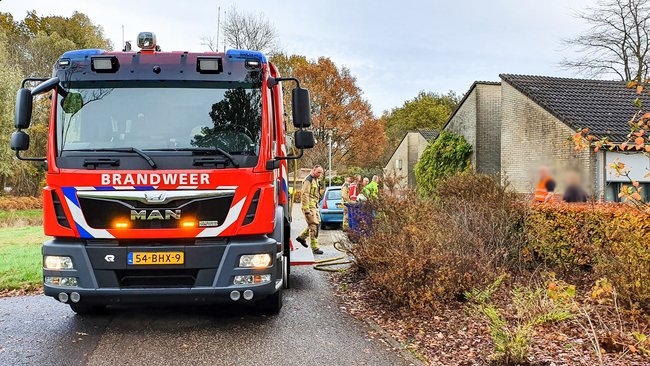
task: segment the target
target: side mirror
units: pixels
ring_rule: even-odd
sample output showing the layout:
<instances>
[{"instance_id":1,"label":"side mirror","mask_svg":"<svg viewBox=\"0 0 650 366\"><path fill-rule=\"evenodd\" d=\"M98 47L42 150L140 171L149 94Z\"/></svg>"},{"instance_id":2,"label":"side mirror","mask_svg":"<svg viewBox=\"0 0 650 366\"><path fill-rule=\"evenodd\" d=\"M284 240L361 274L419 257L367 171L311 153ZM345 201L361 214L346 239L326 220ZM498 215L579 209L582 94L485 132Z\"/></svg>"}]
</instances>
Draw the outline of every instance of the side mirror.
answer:
<instances>
[{"instance_id":1,"label":"side mirror","mask_svg":"<svg viewBox=\"0 0 650 366\"><path fill-rule=\"evenodd\" d=\"M26 132L22 131L15 131L11 137L11 149L15 151L24 151L28 150L30 142L29 136Z\"/></svg>"},{"instance_id":2,"label":"side mirror","mask_svg":"<svg viewBox=\"0 0 650 366\"><path fill-rule=\"evenodd\" d=\"M293 123L294 127L299 128L307 128L311 126L311 114L310 99L309 90L298 87L292 90L292 101Z\"/></svg>"},{"instance_id":3,"label":"side mirror","mask_svg":"<svg viewBox=\"0 0 650 366\"><path fill-rule=\"evenodd\" d=\"M81 93L68 93L61 101L61 106L64 112L68 114L74 114L78 112L83 106L83 99Z\"/></svg>"},{"instance_id":4,"label":"side mirror","mask_svg":"<svg viewBox=\"0 0 650 366\"><path fill-rule=\"evenodd\" d=\"M55 88L59 86L60 80L58 77L53 77L39 84L30 91L33 96L41 94L49 91L54 89Z\"/></svg>"},{"instance_id":5,"label":"side mirror","mask_svg":"<svg viewBox=\"0 0 650 366\"><path fill-rule=\"evenodd\" d=\"M303 130L295 131L295 137L294 142L295 147L299 149L309 149L314 147L315 143L314 135L312 131Z\"/></svg>"},{"instance_id":6,"label":"side mirror","mask_svg":"<svg viewBox=\"0 0 650 366\"><path fill-rule=\"evenodd\" d=\"M16 129L25 129L29 127L31 121L32 113L32 105L33 101L31 91L24 88L18 90L16 99L15 110L15 119L14 124Z\"/></svg>"}]
</instances>

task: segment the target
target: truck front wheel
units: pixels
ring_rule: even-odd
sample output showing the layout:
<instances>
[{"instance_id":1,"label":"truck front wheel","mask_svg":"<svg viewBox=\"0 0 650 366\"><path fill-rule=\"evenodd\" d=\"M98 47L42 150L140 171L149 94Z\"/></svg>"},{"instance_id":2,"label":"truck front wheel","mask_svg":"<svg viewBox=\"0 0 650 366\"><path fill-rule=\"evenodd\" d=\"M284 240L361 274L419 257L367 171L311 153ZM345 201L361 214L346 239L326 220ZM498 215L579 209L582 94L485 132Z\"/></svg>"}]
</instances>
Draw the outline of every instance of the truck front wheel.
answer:
<instances>
[{"instance_id":1,"label":"truck front wheel","mask_svg":"<svg viewBox=\"0 0 650 366\"><path fill-rule=\"evenodd\" d=\"M279 314L283 304L282 297L282 289L278 290L278 291L264 299L259 302L260 308L263 314L271 315L275 315Z\"/></svg>"}]
</instances>

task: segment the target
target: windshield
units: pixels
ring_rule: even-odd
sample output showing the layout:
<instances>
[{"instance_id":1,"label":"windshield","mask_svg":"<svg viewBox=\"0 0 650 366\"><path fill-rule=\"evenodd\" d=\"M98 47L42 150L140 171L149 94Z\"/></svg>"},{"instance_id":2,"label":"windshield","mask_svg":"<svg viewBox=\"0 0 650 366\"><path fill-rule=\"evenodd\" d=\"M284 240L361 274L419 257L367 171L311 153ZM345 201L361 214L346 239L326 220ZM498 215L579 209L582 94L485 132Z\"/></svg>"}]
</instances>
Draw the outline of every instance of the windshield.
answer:
<instances>
[{"instance_id":1,"label":"windshield","mask_svg":"<svg viewBox=\"0 0 650 366\"><path fill-rule=\"evenodd\" d=\"M59 156L67 151L129 147L145 151L217 148L234 155L258 156L260 148L261 125L262 115L261 92L260 86L242 82L240 88L231 83L187 83L177 87L142 86L123 84L118 87L101 87L94 83L82 88L78 83L74 89L68 89L65 99L60 97L57 119L57 142ZM135 87L120 87L124 85Z\"/></svg>"},{"instance_id":2,"label":"windshield","mask_svg":"<svg viewBox=\"0 0 650 366\"><path fill-rule=\"evenodd\" d=\"M342 198L342 194L340 189L330 189L332 190L328 190L327 199L334 200L340 199Z\"/></svg>"}]
</instances>

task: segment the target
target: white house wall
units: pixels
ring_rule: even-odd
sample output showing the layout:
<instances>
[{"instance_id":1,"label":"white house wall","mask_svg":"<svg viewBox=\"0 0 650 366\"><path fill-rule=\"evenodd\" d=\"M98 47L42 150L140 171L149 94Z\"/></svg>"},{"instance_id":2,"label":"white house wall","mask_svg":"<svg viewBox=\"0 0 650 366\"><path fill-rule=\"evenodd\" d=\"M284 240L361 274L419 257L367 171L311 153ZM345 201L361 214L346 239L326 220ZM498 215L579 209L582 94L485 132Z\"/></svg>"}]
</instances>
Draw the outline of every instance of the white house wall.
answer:
<instances>
[{"instance_id":1,"label":"white house wall","mask_svg":"<svg viewBox=\"0 0 650 366\"><path fill-rule=\"evenodd\" d=\"M596 169L595 154L587 150L579 152L575 151L571 142L566 140L575 132L543 108L506 82L502 82L501 89L502 94L501 107L501 175L506 177L514 189L520 193L532 193L536 184L539 166L544 165L550 167L557 177L570 169L578 169L583 172L588 183L590 193L596 193ZM563 191L563 179L558 179L558 194Z\"/></svg>"},{"instance_id":2,"label":"white house wall","mask_svg":"<svg viewBox=\"0 0 650 366\"><path fill-rule=\"evenodd\" d=\"M492 84L479 84L474 87L477 95L476 129L478 138L473 146L475 153L476 170L480 173L489 174L499 174L501 165L501 86Z\"/></svg>"},{"instance_id":3,"label":"white house wall","mask_svg":"<svg viewBox=\"0 0 650 366\"><path fill-rule=\"evenodd\" d=\"M610 168L610 165L615 162L622 162L629 170L629 177L634 180L644 183L650 183L650 157L640 153L605 152L606 172L606 181L611 182L629 182L628 178L624 176L616 176L616 172Z\"/></svg>"}]
</instances>

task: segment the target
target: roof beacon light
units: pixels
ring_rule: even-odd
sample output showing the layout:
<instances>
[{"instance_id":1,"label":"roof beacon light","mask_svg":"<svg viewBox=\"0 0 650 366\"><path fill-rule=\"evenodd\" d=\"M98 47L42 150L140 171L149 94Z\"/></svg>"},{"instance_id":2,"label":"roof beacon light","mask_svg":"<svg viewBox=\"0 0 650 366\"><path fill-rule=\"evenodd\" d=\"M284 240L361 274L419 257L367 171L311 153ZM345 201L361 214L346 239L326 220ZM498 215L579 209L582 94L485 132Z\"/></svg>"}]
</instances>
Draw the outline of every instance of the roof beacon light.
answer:
<instances>
[{"instance_id":1,"label":"roof beacon light","mask_svg":"<svg viewBox=\"0 0 650 366\"><path fill-rule=\"evenodd\" d=\"M226 55L229 59L234 60L242 61L251 60L256 60L266 64L267 60L263 53L255 51L231 49L226 51Z\"/></svg>"},{"instance_id":2,"label":"roof beacon light","mask_svg":"<svg viewBox=\"0 0 650 366\"><path fill-rule=\"evenodd\" d=\"M259 60L251 59L247 59L245 62L245 67L249 69L259 69L261 65L260 61Z\"/></svg>"},{"instance_id":3,"label":"roof beacon light","mask_svg":"<svg viewBox=\"0 0 650 366\"><path fill-rule=\"evenodd\" d=\"M152 32L141 32L140 34L139 32L137 39L137 43L138 47L144 50L155 50L156 48L156 37L154 33Z\"/></svg>"}]
</instances>

